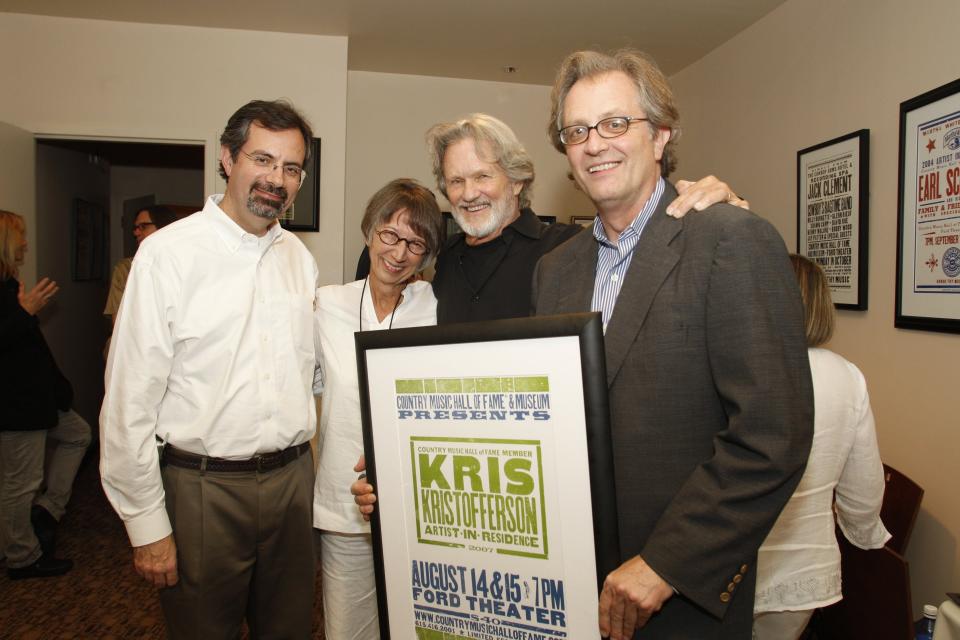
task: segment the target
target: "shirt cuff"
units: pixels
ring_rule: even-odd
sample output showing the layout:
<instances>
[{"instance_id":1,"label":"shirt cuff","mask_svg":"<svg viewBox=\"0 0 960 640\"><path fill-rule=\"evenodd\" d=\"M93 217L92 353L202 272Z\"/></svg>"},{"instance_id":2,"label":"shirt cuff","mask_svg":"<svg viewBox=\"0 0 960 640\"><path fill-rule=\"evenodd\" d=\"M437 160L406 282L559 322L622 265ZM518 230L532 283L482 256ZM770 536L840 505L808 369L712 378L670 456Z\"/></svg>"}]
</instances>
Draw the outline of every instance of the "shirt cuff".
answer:
<instances>
[{"instance_id":1,"label":"shirt cuff","mask_svg":"<svg viewBox=\"0 0 960 640\"><path fill-rule=\"evenodd\" d=\"M161 540L173 532L165 509L161 509L153 513L124 522L132 547L140 547Z\"/></svg>"}]
</instances>

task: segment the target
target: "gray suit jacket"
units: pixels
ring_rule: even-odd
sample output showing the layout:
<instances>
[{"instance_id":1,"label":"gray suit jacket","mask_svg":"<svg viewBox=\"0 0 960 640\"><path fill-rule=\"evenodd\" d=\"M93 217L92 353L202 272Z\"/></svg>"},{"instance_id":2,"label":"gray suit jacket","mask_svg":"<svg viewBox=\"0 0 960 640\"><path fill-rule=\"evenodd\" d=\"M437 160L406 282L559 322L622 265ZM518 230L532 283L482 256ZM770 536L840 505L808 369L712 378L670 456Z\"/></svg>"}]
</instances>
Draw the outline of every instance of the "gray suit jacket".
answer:
<instances>
[{"instance_id":1,"label":"gray suit jacket","mask_svg":"<svg viewBox=\"0 0 960 640\"><path fill-rule=\"evenodd\" d=\"M751 638L755 553L801 477L812 439L813 401L799 294L781 237L770 224L755 215L724 204L676 220L665 215L665 207L677 194L669 183L638 244L605 335L621 554L624 561L638 554L678 592L636 637L643 638ZM597 243L591 233L579 234L540 260L534 279L534 310L537 315L590 311L597 260Z\"/></svg>"}]
</instances>

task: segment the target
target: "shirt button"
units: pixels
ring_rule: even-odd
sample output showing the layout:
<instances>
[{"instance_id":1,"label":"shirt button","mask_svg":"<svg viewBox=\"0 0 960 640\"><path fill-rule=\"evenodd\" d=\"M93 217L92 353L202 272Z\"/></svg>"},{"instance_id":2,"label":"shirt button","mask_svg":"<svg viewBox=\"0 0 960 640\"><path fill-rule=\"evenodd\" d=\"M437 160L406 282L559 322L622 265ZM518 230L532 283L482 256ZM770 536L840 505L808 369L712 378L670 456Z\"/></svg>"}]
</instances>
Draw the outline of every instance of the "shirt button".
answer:
<instances>
[{"instance_id":1,"label":"shirt button","mask_svg":"<svg viewBox=\"0 0 960 640\"><path fill-rule=\"evenodd\" d=\"M617 282L619 279L619 278L618 274L615 273L611 275L611 279L613 282Z\"/></svg>"},{"instance_id":2,"label":"shirt button","mask_svg":"<svg viewBox=\"0 0 960 640\"><path fill-rule=\"evenodd\" d=\"M474 295L471 299L471 302L475 303L479 303L480 299L478 295Z\"/></svg>"}]
</instances>

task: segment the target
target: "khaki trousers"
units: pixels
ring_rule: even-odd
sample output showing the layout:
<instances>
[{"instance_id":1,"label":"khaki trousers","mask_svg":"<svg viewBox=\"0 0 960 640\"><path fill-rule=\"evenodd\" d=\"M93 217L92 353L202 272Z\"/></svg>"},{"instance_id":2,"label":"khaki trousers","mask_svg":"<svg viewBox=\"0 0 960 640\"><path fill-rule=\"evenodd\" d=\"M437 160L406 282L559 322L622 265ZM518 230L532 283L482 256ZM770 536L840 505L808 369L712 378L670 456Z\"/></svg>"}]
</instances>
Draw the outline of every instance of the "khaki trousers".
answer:
<instances>
[{"instance_id":1,"label":"khaki trousers","mask_svg":"<svg viewBox=\"0 0 960 640\"><path fill-rule=\"evenodd\" d=\"M91 440L91 429L87 422L73 410L58 413L58 424L50 430L0 432L0 451L3 473L0 483L0 511L5 547L3 551L8 568L19 568L33 564L41 557L41 549L30 521L32 503L40 504L58 521L62 518L71 495L75 476ZM37 495L44 481L44 461L48 436L58 442L46 473L46 491Z\"/></svg>"},{"instance_id":2,"label":"khaki trousers","mask_svg":"<svg viewBox=\"0 0 960 640\"><path fill-rule=\"evenodd\" d=\"M312 499L314 479L313 457L306 453L284 467L266 472L204 472L165 465L162 471L166 501L177 547L179 584L159 591L169 638L213 640L238 638L242 622L246 616L251 639L306 639L310 637L314 604L315 565L312 526Z\"/></svg>"}]
</instances>

